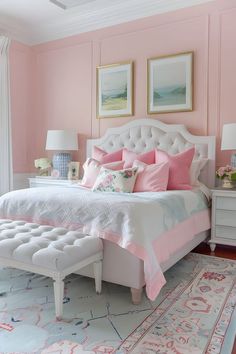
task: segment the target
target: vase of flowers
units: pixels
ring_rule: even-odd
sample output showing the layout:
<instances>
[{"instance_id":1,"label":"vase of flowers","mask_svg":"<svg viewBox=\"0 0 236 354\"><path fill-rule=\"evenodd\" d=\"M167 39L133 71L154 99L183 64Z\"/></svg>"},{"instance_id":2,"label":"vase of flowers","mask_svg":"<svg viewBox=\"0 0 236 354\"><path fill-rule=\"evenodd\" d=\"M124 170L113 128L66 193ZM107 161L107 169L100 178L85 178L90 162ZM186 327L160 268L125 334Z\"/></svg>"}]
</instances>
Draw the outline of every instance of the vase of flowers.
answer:
<instances>
[{"instance_id":1,"label":"vase of flowers","mask_svg":"<svg viewBox=\"0 0 236 354\"><path fill-rule=\"evenodd\" d=\"M36 167L40 176L47 176L49 175L52 164L50 159L46 158L41 158L34 160L35 169Z\"/></svg>"},{"instance_id":2,"label":"vase of flowers","mask_svg":"<svg viewBox=\"0 0 236 354\"><path fill-rule=\"evenodd\" d=\"M224 167L220 167L216 172L217 179L218 178L222 180L222 187L225 188L232 188L234 187L234 183L236 180L236 170L231 167L233 166L227 165Z\"/></svg>"}]
</instances>

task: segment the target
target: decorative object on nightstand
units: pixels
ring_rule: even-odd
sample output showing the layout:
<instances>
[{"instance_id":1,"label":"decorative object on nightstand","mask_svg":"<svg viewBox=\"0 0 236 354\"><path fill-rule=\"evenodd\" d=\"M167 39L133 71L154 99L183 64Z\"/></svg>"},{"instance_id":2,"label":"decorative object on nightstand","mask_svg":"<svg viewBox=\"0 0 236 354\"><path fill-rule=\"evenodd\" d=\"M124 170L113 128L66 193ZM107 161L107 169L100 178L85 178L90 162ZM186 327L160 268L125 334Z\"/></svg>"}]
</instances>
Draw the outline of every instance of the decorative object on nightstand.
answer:
<instances>
[{"instance_id":1,"label":"decorative object on nightstand","mask_svg":"<svg viewBox=\"0 0 236 354\"><path fill-rule=\"evenodd\" d=\"M236 246L236 189L231 189L229 190L221 188L213 188L212 191L212 222L211 233L210 246L212 253L215 250L216 244L220 244L232 246Z\"/></svg>"},{"instance_id":2,"label":"decorative object on nightstand","mask_svg":"<svg viewBox=\"0 0 236 354\"><path fill-rule=\"evenodd\" d=\"M221 146L221 150L236 150L236 123L232 123L230 124L224 124L222 134ZM235 170L236 168L236 154L234 153L232 153L231 158L231 165Z\"/></svg>"},{"instance_id":3,"label":"decorative object on nightstand","mask_svg":"<svg viewBox=\"0 0 236 354\"><path fill-rule=\"evenodd\" d=\"M79 178L79 172L80 162L71 161L69 164L68 177L69 180L78 180Z\"/></svg>"},{"instance_id":4,"label":"decorative object on nightstand","mask_svg":"<svg viewBox=\"0 0 236 354\"><path fill-rule=\"evenodd\" d=\"M222 188L234 188L234 183L236 180L236 170L231 167L233 166L228 165L224 167L220 167L216 172L217 179L218 178L222 180Z\"/></svg>"},{"instance_id":5,"label":"decorative object on nightstand","mask_svg":"<svg viewBox=\"0 0 236 354\"><path fill-rule=\"evenodd\" d=\"M62 178L67 178L68 172L68 165L71 160L71 154L67 151L74 151L78 150L78 140L76 131L62 130L48 130L47 134L46 149L47 150L61 151L54 154L52 162L53 166L53 175Z\"/></svg>"},{"instance_id":6,"label":"decorative object on nightstand","mask_svg":"<svg viewBox=\"0 0 236 354\"><path fill-rule=\"evenodd\" d=\"M48 176L50 174L51 166L52 168L52 163L50 159L46 158L40 158L35 160L34 159L34 164L35 168L37 168L39 176Z\"/></svg>"}]
</instances>

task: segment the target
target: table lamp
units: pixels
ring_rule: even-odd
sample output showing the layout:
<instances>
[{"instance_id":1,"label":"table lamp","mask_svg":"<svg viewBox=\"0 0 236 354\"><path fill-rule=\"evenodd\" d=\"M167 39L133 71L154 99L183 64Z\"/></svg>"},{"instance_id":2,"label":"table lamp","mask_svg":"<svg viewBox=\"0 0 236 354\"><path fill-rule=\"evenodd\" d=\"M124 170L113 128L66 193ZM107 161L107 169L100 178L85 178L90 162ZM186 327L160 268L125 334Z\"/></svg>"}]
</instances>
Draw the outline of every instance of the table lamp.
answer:
<instances>
[{"instance_id":1,"label":"table lamp","mask_svg":"<svg viewBox=\"0 0 236 354\"><path fill-rule=\"evenodd\" d=\"M50 150L59 151L53 155L52 161L54 170L58 171L58 177L63 178L67 178L68 172L68 165L71 160L71 154L67 151L74 151L78 150L78 140L76 131L62 130L48 130L47 135L46 146L46 150Z\"/></svg>"},{"instance_id":2,"label":"table lamp","mask_svg":"<svg viewBox=\"0 0 236 354\"><path fill-rule=\"evenodd\" d=\"M221 150L236 150L236 123L232 123L230 124L224 124L223 127L221 145ZM231 166L234 168L236 168L236 154L234 153L232 153L231 158Z\"/></svg>"}]
</instances>

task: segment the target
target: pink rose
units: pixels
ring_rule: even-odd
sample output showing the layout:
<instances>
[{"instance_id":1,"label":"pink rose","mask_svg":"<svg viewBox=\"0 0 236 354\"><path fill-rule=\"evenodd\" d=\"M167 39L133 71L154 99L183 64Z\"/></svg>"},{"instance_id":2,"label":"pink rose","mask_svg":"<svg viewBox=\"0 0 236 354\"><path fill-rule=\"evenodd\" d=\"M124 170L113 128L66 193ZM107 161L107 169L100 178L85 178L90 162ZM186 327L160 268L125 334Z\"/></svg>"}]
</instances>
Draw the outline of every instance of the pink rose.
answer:
<instances>
[{"instance_id":1,"label":"pink rose","mask_svg":"<svg viewBox=\"0 0 236 354\"><path fill-rule=\"evenodd\" d=\"M217 172L220 177L222 177L224 175L225 171L224 172L224 167L220 167Z\"/></svg>"},{"instance_id":2,"label":"pink rose","mask_svg":"<svg viewBox=\"0 0 236 354\"><path fill-rule=\"evenodd\" d=\"M125 177L130 178L128 177L132 177L133 173L132 171L125 171Z\"/></svg>"},{"instance_id":3,"label":"pink rose","mask_svg":"<svg viewBox=\"0 0 236 354\"><path fill-rule=\"evenodd\" d=\"M232 167L229 165L228 164L225 168L225 172L231 172L232 171Z\"/></svg>"}]
</instances>

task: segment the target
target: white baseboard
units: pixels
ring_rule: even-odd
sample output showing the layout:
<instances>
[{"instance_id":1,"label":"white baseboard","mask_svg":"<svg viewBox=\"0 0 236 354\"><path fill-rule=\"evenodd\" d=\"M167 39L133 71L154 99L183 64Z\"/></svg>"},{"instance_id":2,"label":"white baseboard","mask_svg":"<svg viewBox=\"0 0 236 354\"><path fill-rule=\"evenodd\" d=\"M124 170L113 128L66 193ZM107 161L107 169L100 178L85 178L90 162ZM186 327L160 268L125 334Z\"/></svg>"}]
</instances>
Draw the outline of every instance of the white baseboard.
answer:
<instances>
[{"instance_id":1,"label":"white baseboard","mask_svg":"<svg viewBox=\"0 0 236 354\"><path fill-rule=\"evenodd\" d=\"M28 178L33 177L35 177L35 173L14 173L13 178L13 188L14 190L27 188L29 187L29 183Z\"/></svg>"}]
</instances>

